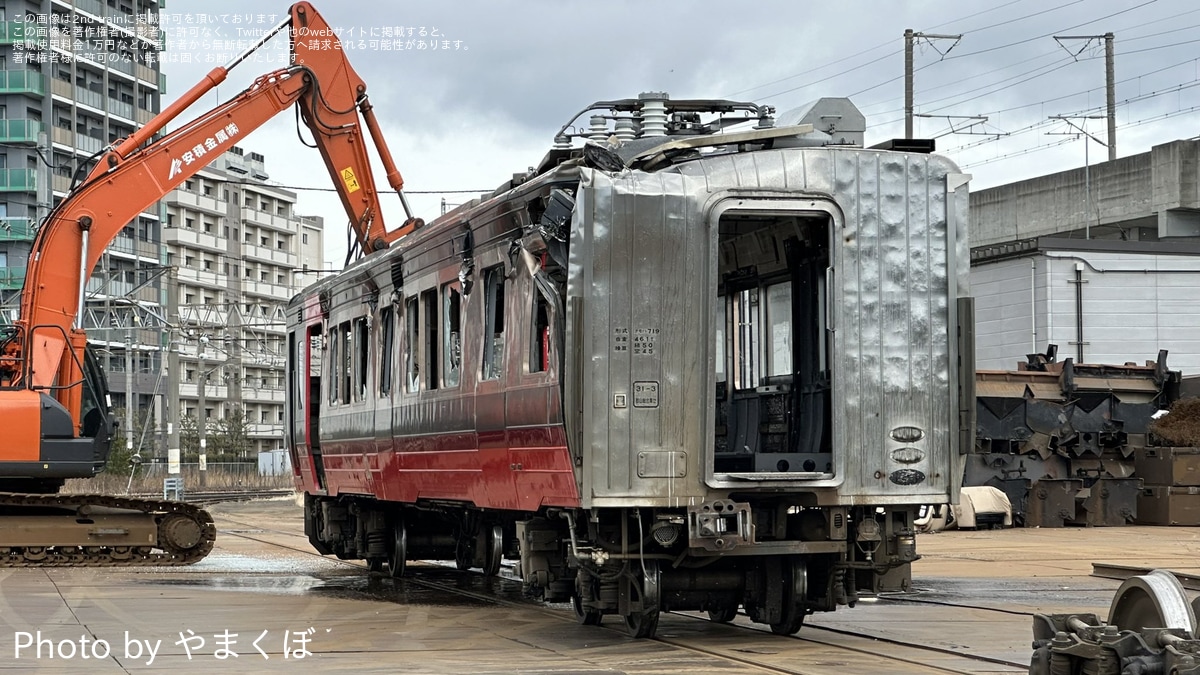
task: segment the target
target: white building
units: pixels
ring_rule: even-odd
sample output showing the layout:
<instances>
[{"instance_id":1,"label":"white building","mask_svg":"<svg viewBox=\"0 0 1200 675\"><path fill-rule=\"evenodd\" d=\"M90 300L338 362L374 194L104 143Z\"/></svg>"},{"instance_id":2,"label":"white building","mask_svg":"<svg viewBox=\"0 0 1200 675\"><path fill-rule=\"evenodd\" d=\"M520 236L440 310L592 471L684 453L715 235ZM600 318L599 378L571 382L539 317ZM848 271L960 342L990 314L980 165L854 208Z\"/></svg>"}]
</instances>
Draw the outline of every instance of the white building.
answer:
<instances>
[{"instance_id":1,"label":"white building","mask_svg":"<svg viewBox=\"0 0 1200 675\"><path fill-rule=\"evenodd\" d=\"M233 148L166 198L168 214L164 237L169 250L168 261L174 272L168 291L168 314L178 318L178 336L174 343L179 367L171 367L170 388L178 393L177 415L210 421L206 434L214 434L211 422L243 410L251 445L243 459L254 460L258 452L273 450L282 446L284 410L285 306L304 283L303 265L313 246L321 247L320 221L295 215L296 193L268 184L263 155Z\"/></svg>"},{"instance_id":2,"label":"white building","mask_svg":"<svg viewBox=\"0 0 1200 675\"><path fill-rule=\"evenodd\" d=\"M1014 369L1027 353L1044 352L1047 344L1058 344L1059 359L1072 358L1081 363L1141 363L1155 359L1160 349L1168 350L1168 366L1189 376L1200 373L1200 243L1195 241L1142 242L1056 238L1042 238L1031 242L974 249L971 282L976 302L976 356L978 369Z\"/></svg>"}]
</instances>

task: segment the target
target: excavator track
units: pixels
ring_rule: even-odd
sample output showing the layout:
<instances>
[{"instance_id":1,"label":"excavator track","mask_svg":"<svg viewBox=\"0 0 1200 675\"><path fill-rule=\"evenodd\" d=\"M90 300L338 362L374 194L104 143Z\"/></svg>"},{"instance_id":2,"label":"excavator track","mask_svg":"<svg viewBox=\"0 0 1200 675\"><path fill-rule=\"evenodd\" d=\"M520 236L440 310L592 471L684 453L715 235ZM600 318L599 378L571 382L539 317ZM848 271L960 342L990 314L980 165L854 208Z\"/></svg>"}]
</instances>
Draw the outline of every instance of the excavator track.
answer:
<instances>
[{"instance_id":1,"label":"excavator track","mask_svg":"<svg viewBox=\"0 0 1200 675\"><path fill-rule=\"evenodd\" d=\"M216 538L216 529L210 514L196 506L181 502L96 495L0 493L0 567L91 567L180 566L197 562L210 554Z\"/></svg>"}]
</instances>

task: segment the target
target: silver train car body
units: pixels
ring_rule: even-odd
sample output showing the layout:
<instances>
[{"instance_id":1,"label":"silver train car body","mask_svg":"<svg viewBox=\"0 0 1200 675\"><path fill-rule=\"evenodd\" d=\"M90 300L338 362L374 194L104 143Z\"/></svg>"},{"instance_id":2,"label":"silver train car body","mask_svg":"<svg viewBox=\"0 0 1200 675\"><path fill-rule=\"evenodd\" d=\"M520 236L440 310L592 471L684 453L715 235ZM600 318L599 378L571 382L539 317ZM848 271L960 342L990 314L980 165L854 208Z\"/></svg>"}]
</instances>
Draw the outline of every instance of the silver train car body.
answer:
<instances>
[{"instance_id":1,"label":"silver train car body","mask_svg":"<svg viewBox=\"0 0 1200 675\"><path fill-rule=\"evenodd\" d=\"M312 344L313 325L337 326L339 313L378 312L364 297L391 298L401 328L406 297L457 279L463 289L457 335L442 317L443 334L462 350L454 387L396 393L363 407L375 411L358 447L351 427L369 417L326 404L316 434L305 425L314 413L293 407L290 429L298 483L308 495L306 529L318 550L403 566L403 560L451 551L463 566L495 571L501 553L518 559L525 586L549 600L571 600L581 624L617 614L637 637L653 634L661 610L707 610L714 620L729 621L740 610L779 633L796 632L808 614L854 604L861 596L908 588L916 554L913 522L921 505L957 501L974 406L966 176L940 155L861 148L861 139L804 125L773 126L765 108L753 130L701 123L700 111L723 118L737 103L644 98L595 104L641 122L644 133L604 139L593 116L593 143L583 150L561 143L534 173L439 219L392 249L372 255L295 299L294 344ZM476 453L475 485L448 485L443 474L422 471L436 452ZM440 432L437 414L405 415L424 398L470 413L443 429L466 444L448 451L429 440ZM400 374L419 337L399 329L389 352L370 351ZM500 465L486 457L483 420L500 418L508 433ZM487 279L475 279L487 268L504 270L504 319L496 319ZM513 371L498 389L481 374L498 348ZM554 441L521 441L525 430L545 427L561 442L562 462L549 461ZM485 339L500 320L508 332L500 347ZM656 134L658 104L672 122ZM357 465L342 455L375 454ZM849 102L834 100L840 120ZM806 119L825 120L819 105Z\"/></svg>"}]
</instances>

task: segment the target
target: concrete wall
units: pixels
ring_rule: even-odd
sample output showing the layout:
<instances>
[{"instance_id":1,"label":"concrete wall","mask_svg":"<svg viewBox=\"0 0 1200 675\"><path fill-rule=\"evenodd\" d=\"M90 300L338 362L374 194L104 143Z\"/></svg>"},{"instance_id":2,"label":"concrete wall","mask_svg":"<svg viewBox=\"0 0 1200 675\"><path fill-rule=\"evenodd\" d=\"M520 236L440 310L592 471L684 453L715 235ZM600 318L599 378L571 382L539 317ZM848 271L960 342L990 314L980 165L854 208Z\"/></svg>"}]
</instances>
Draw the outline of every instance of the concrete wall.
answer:
<instances>
[{"instance_id":1,"label":"concrete wall","mask_svg":"<svg viewBox=\"0 0 1200 675\"><path fill-rule=\"evenodd\" d=\"M1139 239L1200 236L1200 215L1191 210L1200 209L1200 190L1198 186L1200 141L1182 140L1153 147L1150 152L1101 162L1099 152L1093 154L1092 165L975 192L971 196L971 247L978 247L1090 229L1093 237L1125 237Z\"/></svg>"}]
</instances>

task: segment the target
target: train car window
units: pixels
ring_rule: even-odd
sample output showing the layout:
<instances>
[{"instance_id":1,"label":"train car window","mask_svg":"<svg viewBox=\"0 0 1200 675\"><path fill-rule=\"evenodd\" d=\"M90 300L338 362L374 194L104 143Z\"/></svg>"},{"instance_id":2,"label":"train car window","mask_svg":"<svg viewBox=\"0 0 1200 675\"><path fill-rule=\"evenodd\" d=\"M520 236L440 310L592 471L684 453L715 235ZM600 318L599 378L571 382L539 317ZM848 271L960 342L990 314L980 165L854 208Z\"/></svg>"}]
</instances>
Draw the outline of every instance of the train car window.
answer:
<instances>
[{"instance_id":1,"label":"train car window","mask_svg":"<svg viewBox=\"0 0 1200 675\"><path fill-rule=\"evenodd\" d=\"M321 371L324 339L321 333L321 326L318 325L310 329L309 346L310 369L309 373L310 377L320 377Z\"/></svg>"},{"instance_id":2,"label":"train car window","mask_svg":"<svg viewBox=\"0 0 1200 675\"><path fill-rule=\"evenodd\" d=\"M505 281L503 266L495 266L484 271L485 319L481 377L485 380L500 378L503 368L504 345Z\"/></svg>"},{"instance_id":3,"label":"train car window","mask_svg":"<svg viewBox=\"0 0 1200 675\"><path fill-rule=\"evenodd\" d=\"M718 296L715 311L716 340L715 359L715 366L716 382L723 383L727 381L726 370L726 361L725 338L726 324L725 296Z\"/></svg>"},{"instance_id":4,"label":"train car window","mask_svg":"<svg viewBox=\"0 0 1200 675\"><path fill-rule=\"evenodd\" d=\"M405 353L406 363L406 388L409 393L415 393L419 391L420 380L419 375L418 356L419 334L419 305L418 300L415 296L407 299L405 309L406 335Z\"/></svg>"},{"instance_id":5,"label":"train car window","mask_svg":"<svg viewBox=\"0 0 1200 675\"><path fill-rule=\"evenodd\" d=\"M424 311L424 339L422 343L424 354L423 364L426 372L426 389L431 390L439 389L439 380L438 373L439 361L438 354L439 350L438 297L436 288L421 292L421 298Z\"/></svg>"},{"instance_id":6,"label":"train car window","mask_svg":"<svg viewBox=\"0 0 1200 675\"><path fill-rule=\"evenodd\" d=\"M458 289L452 284L447 284L443 289L444 306L443 345L443 384L447 387L459 386L462 355L461 346L461 295Z\"/></svg>"},{"instance_id":7,"label":"train car window","mask_svg":"<svg viewBox=\"0 0 1200 675\"><path fill-rule=\"evenodd\" d=\"M382 396L387 396L391 393L394 352L394 309L389 306L383 308L380 313L379 334L380 349L379 354L379 391Z\"/></svg>"},{"instance_id":8,"label":"train car window","mask_svg":"<svg viewBox=\"0 0 1200 675\"><path fill-rule=\"evenodd\" d=\"M353 320L353 331L351 337L351 342L353 349L353 364L354 398L357 402L366 399L368 384L369 349L367 321L365 317L360 317Z\"/></svg>"},{"instance_id":9,"label":"train car window","mask_svg":"<svg viewBox=\"0 0 1200 675\"><path fill-rule=\"evenodd\" d=\"M732 297L730 308L734 319L734 323L738 328L736 338L731 341L734 352L734 387L739 390L753 389L758 386L761 373L761 359L759 350L761 343L761 323L758 309L759 297L759 288L751 288L735 292Z\"/></svg>"},{"instance_id":10,"label":"train car window","mask_svg":"<svg viewBox=\"0 0 1200 675\"><path fill-rule=\"evenodd\" d=\"M352 386L351 382L352 372L351 330L349 322L343 322L338 328L338 336L340 358L337 366L339 379L340 401L345 404L350 404L352 396Z\"/></svg>"},{"instance_id":11,"label":"train car window","mask_svg":"<svg viewBox=\"0 0 1200 675\"><path fill-rule=\"evenodd\" d=\"M784 376L792 374L792 291L790 281L767 286L766 291L766 313L767 333L766 337L767 376Z\"/></svg>"},{"instance_id":12,"label":"train car window","mask_svg":"<svg viewBox=\"0 0 1200 675\"><path fill-rule=\"evenodd\" d=\"M535 290L534 294L533 321L533 332L530 343L531 347L529 362L529 369L530 373L539 372L547 371L550 361L550 338L549 303L539 291Z\"/></svg>"},{"instance_id":13,"label":"train car window","mask_svg":"<svg viewBox=\"0 0 1200 675\"><path fill-rule=\"evenodd\" d=\"M329 361L329 400L331 404L335 404L340 400L339 391L339 384L340 380L338 370L340 350L336 326L331 332L329 343L330 356Z\"/></svg>"}]
</instances>

